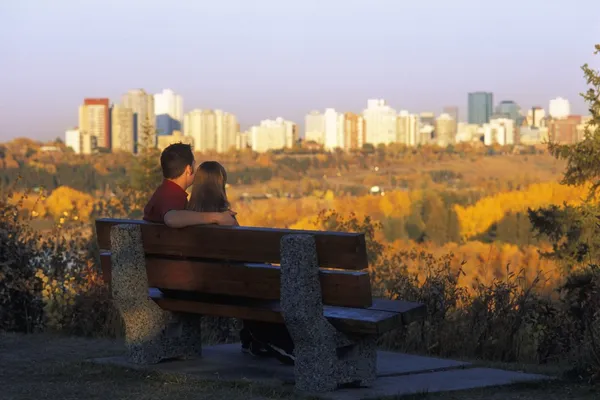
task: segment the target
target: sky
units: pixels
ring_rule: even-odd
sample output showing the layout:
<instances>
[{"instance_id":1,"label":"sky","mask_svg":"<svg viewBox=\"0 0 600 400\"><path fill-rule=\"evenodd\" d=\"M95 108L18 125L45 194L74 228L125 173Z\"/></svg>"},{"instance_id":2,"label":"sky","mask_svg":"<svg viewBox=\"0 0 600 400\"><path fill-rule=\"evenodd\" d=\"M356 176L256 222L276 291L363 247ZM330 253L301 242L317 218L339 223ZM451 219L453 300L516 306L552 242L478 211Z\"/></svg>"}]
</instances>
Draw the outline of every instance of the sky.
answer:
<instances>
[{"instance_id":1,"label":"sky","mask_svg":"<svg viewBox=\"0 0 600 400\"><path fill-rule=\"evenodd\" d=\"M64 136L65 130L78 124L78 107L85 97L107 97L117 104L128 89L141 88L155 94L168 87L184 97L184 112L196 108L222 109L237 114L243 129L264 119L280 116L303 125L304 114L331 106L339 111L363 111L369 98L382 98L397 110L441 112L443 106L458 105L461 120L465 120L468 91L492 91L495 103L512 99L525 108L537 105L547 108L550 99L560 96L571 100L573 113L588 113L579 94L587 88L580 66L586 63L600 69L600 55L593 56L594 44L600 42L600 0L589 0L152 0L0 0L0 142L19 136L45 140Z\"/></svg>"}]
</instances>

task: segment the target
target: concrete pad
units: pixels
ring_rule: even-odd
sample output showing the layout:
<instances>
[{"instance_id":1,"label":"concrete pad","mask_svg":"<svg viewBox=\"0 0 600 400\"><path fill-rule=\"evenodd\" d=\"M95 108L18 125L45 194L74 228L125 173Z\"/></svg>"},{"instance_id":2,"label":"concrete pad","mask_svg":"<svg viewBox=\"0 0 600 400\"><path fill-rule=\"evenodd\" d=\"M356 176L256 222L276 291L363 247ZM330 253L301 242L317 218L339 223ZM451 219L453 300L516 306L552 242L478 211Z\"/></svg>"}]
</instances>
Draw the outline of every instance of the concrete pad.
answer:
<instances>
[{"instance_id":1,"label":"concrete pad","mask_svg":"<svg viewBox=\"0 0 600 400\"><path fill-rule=\"evenodd\" d=\"M470 368L470 363L391 352L379 351L378 356L378 378L372 388L343 389L327 394L319 394L322 398L335 400L340 399L365 399L414 393L459 390L507 384L515 382L548 379L546 376L483 368ZM129 368L176 374L185 374L201 379L236 381L244 380L271 385L294 385L294 368L280 363L273 358L265 359L257 358L241 353L239 343L204 347L202 358L191 360L178 360L166 361L153 365L140 365L127 362L124 356L101 358L90 360L94 363L116 365Z\"/></svg>"},{"instance_id":2,"label":"concrete pad","mask_svg":"<svg viewBox=\"0 0 600 400\"><path fill-rule=\"evenodd\" d=\"M547 376L484 368L465 369L390 377L377 378L373 387L356 389L341 389L334 392L319 395L322 399L335 400L364 400L390 396L394 396L421 393L441 392L472 389L484 387L505 385L520 382L551 379Z\"/></svg>"}]
</instances>

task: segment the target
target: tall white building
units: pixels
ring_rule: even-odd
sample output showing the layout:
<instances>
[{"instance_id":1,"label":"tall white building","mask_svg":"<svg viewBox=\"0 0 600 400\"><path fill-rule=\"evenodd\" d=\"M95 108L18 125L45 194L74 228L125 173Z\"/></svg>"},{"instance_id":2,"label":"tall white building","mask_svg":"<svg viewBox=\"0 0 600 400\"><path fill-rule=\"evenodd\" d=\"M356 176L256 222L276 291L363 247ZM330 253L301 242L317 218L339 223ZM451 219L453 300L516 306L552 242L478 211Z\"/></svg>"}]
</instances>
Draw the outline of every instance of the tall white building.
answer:
<instances>
[{"instance_id":1,"label":"tall white building","mask_svg":"<svg viewBox=\"0 0 600 400\"><path fill-rule=\"evenodd\" d=\"M324 111L325 131L324 148L328 150L332 150L336 148L344 148L344 115L335 111L335 109L329 108Z\"/></svg>"},{"instance_id":2,"label":"tall white building","mask_svg":"<svg viewBox=\"0 0 600 400\"><path fill-rule=\"evenodd\" d=\"M568 117L570 114L570 104L568 100L560 97L550 100L549 105L549 116L555 119L560 119Z\"/></svg>"},{"instance_id":3,"label":"tall white building","mask_svg":"<svg viewBox=\"0 0 600 400\"><path fill-rule=\"evenodd\" d=\"M305 116L305 131L304 140L308 142L309 141L313 141L321 145L325 145L325 116L318 111L312 111Z\"/></svg>"},{"instance_id":4,"label":"tall white building","mask_svg":"<svg viewBox=\"0 0 600 400\"><path fill-rule=\"evenodd\" d=\"M284 119L280 117L273 120L264 120L257 126L253 126L250 130L250 139L252 150L258 152L265 152L269 150L276 150L288 147L292 147L294 143L290 143L290 132L294 132L297 128L293 122L284 120Z\"/></svg>"},{"instance_id":5,"label":"tall white building","mask_svg":"<svg viewBox=\"0 0 600 400\"><path fill-rule=\"evenodd\" d=\"M154 94L154 110L156 121L156 128L159 135L172 135L174 131L182 131L181 126L183 118L183 100L181 96L176 94L170 89L165 89L161 93Z\"/></svg>"},{"instance_id":6,"label":"tall white building","mask_svg":"<svg viewBox=\"0 0 600 400\"><path fill-rule=\"evenodd\" d=\"M416 146L422 143L421 130L421 124L419 115L409 113L406 109L399 112L397 119L397 142L409 146Z\"/></svg>"},{"instance_id":7,"label":"tall white building","mask_svg":"<svg viewBox=\"0 0 600 400\"><path fill-rule=\"evenodd\" d=\"M69 147L73 149L76 154L80 154L81 152L81 134L79 129L70 129L65 132L65 143L66 147Z\"/></svg>"},{"instance_id":8,"label":"tall white building","mask_svg":"<svg viewBox=\"0 0 600 400\"><path fill-rule=\"evenodd\" d=\"M195 151L201 152L214 151L221 153L226 152L233 148L237 148L238 140L239 126L235 115L219 110L207 110L195 109L184 115L184 136L189 136L193 138L194 147Z\"/></svg>"},{"instance_id":9,"label":"tall white building","mask_svg":"<svg viewBox=\"0 0 600 400\"><path fill-rule=\"evenodd\" d=\"M397 115L396 111L385 103L385 100L381 99L370 99L367 104L367 108L363 111L363 116L366 122L366 142L376 146L380 144L388 144L396 141L397 135Z\"/></svg>"},{"instance_id":10,"label":"tall white building","mask_svg":"<svg viewBox=\"0 0 600 400\"><path fill-rule=\"evenodd\" d=\"M496 118L498 119L493 119L487 124L483 124L484 138L484 143L486 146L490 146L494 144L505 145L510 145L515 143L515 127L513 119L503 118Z\"/></svg>"},{"instance_id":11,"label":"tall white building","mask_svg":"<svg viewBox=\"0 0 600 400\"><path fill-rule=\"evenodd\" d=\"M147 93L142 89L132 89L122 96L122 106L131 109L134 115L134 137L136 141L136 153L143 146L156 147L156 125L154 109L154 96ZM148 132L143 131L146 127Z\"/></svg>"}]
</instances>

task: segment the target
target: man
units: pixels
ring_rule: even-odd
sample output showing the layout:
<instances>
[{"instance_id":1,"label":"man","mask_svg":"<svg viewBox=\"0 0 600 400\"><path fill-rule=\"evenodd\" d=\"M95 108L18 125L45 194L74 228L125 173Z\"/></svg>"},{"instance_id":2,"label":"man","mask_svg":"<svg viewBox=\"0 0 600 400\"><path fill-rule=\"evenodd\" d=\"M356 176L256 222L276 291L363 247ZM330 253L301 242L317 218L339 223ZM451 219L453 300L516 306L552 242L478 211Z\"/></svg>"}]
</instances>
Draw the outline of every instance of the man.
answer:
<instances>
[{"instance_id":1,"label":"man","mask_svg":"<svg viewBox=\"0 0 600 400\"><path fill-rule=\"evenodd\" d=\"M173 228L180 228L193 225L214 224L236 226L235 213L231 211L219 212L199 212L186 210L188 199L186 189L193 185L195 170L195 159L190 145L181 143L169 145L161 154L160 161L164 180L154 193L144 209L144 220L151 222L162 223ZM244 321L244 328L240 333L242 344L242 351L257 356L275 356L283 362L289 364L295 362L292 353L293 344L286 329L275 324L267 324L254 321ZM283 329L283 333L278 331Z\"/></svg>"},{"instance_id":2,"label":"man","mask_svg":"<svg viewBox=\"0 0 600 400\"><path fill-rule=\"evenodd\" d=\"M162 183L156 190L145 207L143 219L150 222L163 223L172 228L180 228L193 225L213 224L224 225L235 225L235 213L231 211L219 212L198 212L186 210L188 196L186 190L193 184L195 169L195 160L190 144L177 143L169 146L161 153L160 162L164 179Z\"/></svg>"}]
</instances>

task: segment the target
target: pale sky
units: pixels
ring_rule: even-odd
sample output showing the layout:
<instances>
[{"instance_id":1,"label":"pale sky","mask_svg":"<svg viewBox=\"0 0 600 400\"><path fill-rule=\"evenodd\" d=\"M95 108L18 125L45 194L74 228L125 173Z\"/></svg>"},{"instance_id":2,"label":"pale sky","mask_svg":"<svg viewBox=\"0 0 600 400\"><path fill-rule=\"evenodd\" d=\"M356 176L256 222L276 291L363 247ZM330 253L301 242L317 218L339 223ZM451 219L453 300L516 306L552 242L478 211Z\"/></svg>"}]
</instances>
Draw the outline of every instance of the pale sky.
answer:
<instances>
[{"instance_id":1,"label":"pale sky","mask_svg":"<svg viewBox=\"0 0 600 400\"><path fill-rule=\"evenodd\" d=\"M579 93L587 88L579 66L587 62L599 69L600 55L593 57L594 43L600 43L600 0L213 0L0 0L0 142L20 135L44 140L64 135L65 129L77 125L78 107L84 97L107 97L116 103L128 89L143 88L153 94L169 87L183 96L185 112L195 108L218 108L237 114L243 129L266 118L281 116L303 125L304 115L311 110L333 107L340 111L362 111L368 98L383 98L397 110L441 112L443 105L459 105L461 121L466 119L467 92L480 90L494 92L494 102L513 99L525 109L537 104L547 109L549 99L560 96L570 99L574 113L588 113Z\"/></svg>"}]
</instances>

